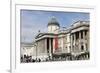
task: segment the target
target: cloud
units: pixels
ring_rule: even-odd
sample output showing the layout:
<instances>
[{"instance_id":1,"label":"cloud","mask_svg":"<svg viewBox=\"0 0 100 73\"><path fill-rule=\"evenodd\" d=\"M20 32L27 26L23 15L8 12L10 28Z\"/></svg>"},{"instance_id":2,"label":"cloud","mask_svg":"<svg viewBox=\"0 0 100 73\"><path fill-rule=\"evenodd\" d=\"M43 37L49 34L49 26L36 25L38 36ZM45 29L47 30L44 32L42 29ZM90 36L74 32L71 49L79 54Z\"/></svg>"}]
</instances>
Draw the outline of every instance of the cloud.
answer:
<instances>
[{"instance_id":1,"label":"cloud","mask_svg":"<svg viewBox=\"0 0 100 73\"><path fill-rule=\"evenodd\" d=\"M88 13L84 13L72 12L57 12L45 11L41 11L27 10L21 10L21 41L27 42L31 42L34 41L34 38L38 32L39 29L41 32L47 32L47 26L48 22L52 16L55 16L60 24L61 27L63 27L71 25L74 21L81 20L89 20L89 14Z\"/></svg>"},{"instance_id":2,"label":"cloud","mask_svg":"<svg viewBox=\"0 0 100 73\"><path fill-rule=\"evenodd\" d=\"M30 42L34 41L34 39L40 29L41 32L46 32L47 30L47 28L43 26L38 26L40 25L36 26L35 24L35 27L26 28L28 27L24 28L26 27L22 27L21 32L22 41L25 42L23 41Z\"/></svg>"}]
</instances>

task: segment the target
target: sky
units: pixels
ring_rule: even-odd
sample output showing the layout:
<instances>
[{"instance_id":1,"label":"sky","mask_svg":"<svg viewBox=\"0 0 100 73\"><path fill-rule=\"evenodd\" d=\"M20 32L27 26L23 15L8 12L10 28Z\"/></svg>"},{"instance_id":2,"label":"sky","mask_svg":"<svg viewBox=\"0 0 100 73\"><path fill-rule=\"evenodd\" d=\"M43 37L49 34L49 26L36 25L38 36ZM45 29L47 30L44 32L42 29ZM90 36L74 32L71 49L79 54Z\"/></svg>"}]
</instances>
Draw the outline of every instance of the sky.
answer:
<instances>
[{"instance_id":1,"label":"sky","mask_svg":"<svg viewBox=\"0 0 100 73\"><path fill-rule=\"evenodd\" d=\"M90 18L89 13L75 12L62 12L50 11L46 11L32 10L23 10L23 8L20 12L21 24L20 23L21 27L21 42L25 42L30 43L34 41L34 38L37 34L40 29L40 32L47 32L47 27L48 23L52 17L55 17L58 22L60 25L60 27L68 27L75 22L80 20L81 21L89 21Z\"/></svg>"}]
</instances>

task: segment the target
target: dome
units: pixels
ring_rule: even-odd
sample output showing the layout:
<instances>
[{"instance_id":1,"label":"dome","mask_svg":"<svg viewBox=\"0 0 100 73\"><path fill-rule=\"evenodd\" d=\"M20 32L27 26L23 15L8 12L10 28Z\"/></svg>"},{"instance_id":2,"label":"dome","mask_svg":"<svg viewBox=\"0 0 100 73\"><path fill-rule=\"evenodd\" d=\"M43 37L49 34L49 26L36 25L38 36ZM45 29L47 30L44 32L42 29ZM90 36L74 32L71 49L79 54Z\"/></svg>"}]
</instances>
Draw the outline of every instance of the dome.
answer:
<instances>
[{"instance_id":1,"label":"dome","mask_svg":"<svg viewBox=\"0 0 100 73\"><path fill-rule=\"evenodd\" d=\"M48 26L53 25L55 25L60 26L55 17L52 17L50 21L48 22Z\"/></svg>"}]
</instances>

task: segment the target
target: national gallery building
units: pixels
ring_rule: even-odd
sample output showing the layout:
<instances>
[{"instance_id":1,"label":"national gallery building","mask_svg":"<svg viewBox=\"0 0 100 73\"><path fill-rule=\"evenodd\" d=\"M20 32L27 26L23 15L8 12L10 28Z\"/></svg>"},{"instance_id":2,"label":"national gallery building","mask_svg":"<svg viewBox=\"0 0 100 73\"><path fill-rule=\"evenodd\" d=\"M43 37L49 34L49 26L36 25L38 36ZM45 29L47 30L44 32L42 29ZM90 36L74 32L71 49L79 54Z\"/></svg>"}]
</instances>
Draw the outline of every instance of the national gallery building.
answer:
<instances>
[{"instance_id":1,"label":"national gallery building","mask_svg":"<svg viewBox=\"0 0 100 73\"><path fill-rule=\"evenodd\" d=\"M35 42L31 43L31 45L23 46L21 46L21 56L24 57L28 55L32 57L32 59L40 59L42 61L46 61L44 60L51 61L57 61L74 60L88 60L90 57L90 39L89 34L90 36L90 31L89 26L90 28L89 21L77 21L75 22L69 27L61 29L59 22L54 17L48 22L47 26L48 30L48 32L38 32L38 33L35 38Z\"/></svg>"}]
</instances>

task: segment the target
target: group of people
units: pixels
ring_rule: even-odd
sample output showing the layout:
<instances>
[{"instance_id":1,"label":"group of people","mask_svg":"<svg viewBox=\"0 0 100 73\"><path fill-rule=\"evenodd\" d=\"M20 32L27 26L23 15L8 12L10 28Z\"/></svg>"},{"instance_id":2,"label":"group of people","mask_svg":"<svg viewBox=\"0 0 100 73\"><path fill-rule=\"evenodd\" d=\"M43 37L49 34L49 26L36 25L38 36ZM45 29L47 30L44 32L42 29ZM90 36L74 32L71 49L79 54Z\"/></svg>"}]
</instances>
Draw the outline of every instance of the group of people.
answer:
<instances>
[{"instance_id":1,"label":"group of people","mask_svg":"<svg viewBox=\"0 0 100 73\"><path fill-rule=\"evenodd\" d=\"M64 61L66 59L64 58L54 58L50 59L49 57L44 59L38 58L36 58L32 59L32 56L23 56L25 57L21 57L21 63L27 63L38 62L42 62L55 61Z\"/></svg>"},{"instance_id":2,"label":"group of people","mask_svg":"<svg viewBox=\"0 0 100 73\"><path fill-rule=\"evenodd\" d=\"M85 54L87 55L75 56L55 56L51 58L52 57L42 58L32 58L32 56L28 56L28 55L21 56L21 62L24 63L37 62L42 62L55 61L62 61L71 60L69 61L74 60L82 60L83 57L83 61L85 59L89 59L89 55L90 54ZM87 57L88 55L88 58L85 57Z\"/></svg>"},{"instance_id":3,"label":"group of people","mask_svg":"<svg viewBox=\"0 0 100 73\"><path fill-rule=\"evenodd\" d=\"M21 62L24 63L37 62L41 62L41 59L40 58L32 59L32 56L23 56L25 57L21 57Z\"/></svg>"},{"instance_id":4,"label":"group of people","mask_svg":"<svg viewBox=\"0 0 100 73\"><path fill-rule=\"evenodd\" d=\"M48 58L43 59L41 58L34 58L33 60L32 56L24 55L25 56L21 56L21 63L25 63L36 62L41 62L52 61Z\"/></svg>"}]
</instances>

